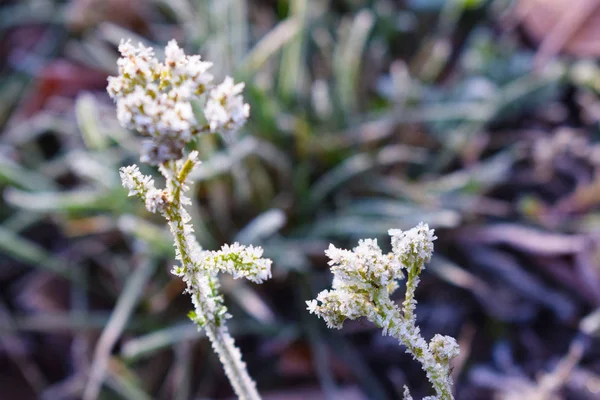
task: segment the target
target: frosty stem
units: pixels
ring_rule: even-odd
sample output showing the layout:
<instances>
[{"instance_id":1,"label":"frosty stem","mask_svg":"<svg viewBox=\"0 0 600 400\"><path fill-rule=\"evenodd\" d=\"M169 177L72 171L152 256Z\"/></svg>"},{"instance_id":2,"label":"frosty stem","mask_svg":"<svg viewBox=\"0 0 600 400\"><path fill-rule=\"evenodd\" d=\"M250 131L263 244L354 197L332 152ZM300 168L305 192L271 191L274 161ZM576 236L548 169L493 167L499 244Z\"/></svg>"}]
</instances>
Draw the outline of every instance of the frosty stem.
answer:
<instances>
[{"instance_id":1,"label":"frosty stem","mask_svg":"<svg viewBox=\"0 0 600 400\"><path fill-rule=\"evenodd\" d=\"M413 317L413 310L405 308L401 311L394 301L387 298L376 299L375 306L383 313L391 317L383 318L382 328L406 347L408 352L420 363L435 391L439 400L453 400L452 389L452 383L449 377L449 364L436 362L433 352L429 348L427 343L420 333L420 329L416 325L416 318ZM413 304L414 289L411 294L408 287L414 285L415 289L418 283L411 282L411 275L408 273L407 283L407 289L404 304ZM418 280L418 276L414 277Z\"/></svg>"},{"instance_id":2,"label":"frosty stem","mask_svg":"<svg viewBox=\"0 0 600 400\"><path fill-rule=\"evenodd\" d=\"M240 400L256 400L260 399L256 386L247 371L246 364L242 361L241 354L225 325L225 320L217 316L211 315L201 306L207 303L200 298L210 296L210 293L203 293L193 289L200 289L201 285L197 283L198 275L205 272L197 270L192 259L191 245L184 231L185 222L182 216L185 212L181 203L181 192L187 176L195 164L189 159L178 172L173 162L163 163L164 168L172 171L176 181L173 185L166 185L173 188L172 193L172 201L166 212L168 222L174 237L176 247L180 255L181 261L182 273L189 279L187 283L192 292L192 295L196 297L194 302L198 320L204 321L204 328L213 348L217 353L227 376L236 394ZM204 276L209 279L214 277Z\"/></svg>"}]
</instances>

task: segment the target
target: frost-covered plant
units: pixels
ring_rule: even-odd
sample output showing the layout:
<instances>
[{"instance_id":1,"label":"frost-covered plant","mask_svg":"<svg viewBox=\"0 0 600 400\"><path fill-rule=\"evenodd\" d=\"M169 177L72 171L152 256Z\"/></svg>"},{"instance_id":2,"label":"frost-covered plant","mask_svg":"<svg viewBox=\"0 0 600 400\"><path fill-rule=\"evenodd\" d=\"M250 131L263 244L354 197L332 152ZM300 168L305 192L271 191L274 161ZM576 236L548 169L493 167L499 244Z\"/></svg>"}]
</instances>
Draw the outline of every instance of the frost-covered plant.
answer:
<instances>
[{"instance_id":1,"label":"frost-covered plant","mask_svg":"<svg viewBox=\"0 0 600 400\"><path fill-rule=\"evenodd\" d=\"M345 320L365 317L383 329L383 334L392 336L400 341L421 365L436 392L436 396L427 397L431 400L446 400L453 399L450 372L450 360L459 354L459 347L454 338L437 334L427 343L420 333L420 329L416 325L415 307L417 302L414 297L419 281L419 275L431 257L433 251L434 231L429 229L427 224L420 223L417 227L404 231L396 229L389 230L393 250L385 255L374 239L360 240L357 247L351 251L337 248L332 244L326 252L334 276L331 290L325 290L318 294L316 300L307 301L308 311L324 319L329 328L341 329ZM405 277L406 272L406 289L404 301L401 308L389 297L398 287L397 281ZM405 386L404 399L412 399L409 390Z\"/></svg>"},{"instance_id":2,"label":"frost-covered plant","mask_svg":"<svg viewBox=\"0 0 600 400\"><path fill-rule=\"evenodd\" d=\"M195 309L188 315L199 327L204 329L223 365L228 378L240 399L260 399L254 382L249 376L239 350L228 332L225 322L230 317L219 290L218 272L225 272L260 284L271 276L271 260L262 258L263 251L260 247L244 246L237 243L225 245L218 251L205 250L197 243L186 207L191 205L191 199L184 194L189 188L189 174L199 163L196 150L184 157L184 147L197 134L212 132L230 135L243 126L249 115L249 105L245 104L241 95L243 84L235 84L229 76L221 85L213 85L213 77L208 71L212 63L202 61L198 55L187 56L173 39L165 48L165 60L163 64L155 58L153 50L140 44L136 48L128 41L122 41L119 48L122 57L118 60L119 76L109 78L108 91L116 103L118 120L124 127L135 130L148 138L142 148L141 161L157 166L167 182L165 188L157 188L152 177L142 174L136 164L121 168L120 173L123 185L128 189L130 196L136 195L144 202L148 211L164 216L172 232L178 265L173 268L172 273L184 279ZM207 123L200 127L191 103L206 96L203 112Z\"/></svg>"}]
</instances>

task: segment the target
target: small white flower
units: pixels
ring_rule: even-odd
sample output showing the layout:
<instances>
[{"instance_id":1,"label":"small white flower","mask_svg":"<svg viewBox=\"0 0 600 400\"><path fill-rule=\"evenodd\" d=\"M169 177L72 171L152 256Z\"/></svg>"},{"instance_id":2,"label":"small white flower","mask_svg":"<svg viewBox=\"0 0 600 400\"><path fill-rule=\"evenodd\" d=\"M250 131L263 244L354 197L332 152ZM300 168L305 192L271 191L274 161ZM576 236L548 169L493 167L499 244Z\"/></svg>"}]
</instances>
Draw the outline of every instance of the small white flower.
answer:
<instances>
[{"instance_id":1,"label":"small white flower","mask_svg":"<svg viewBox=\"0 0 600 400\"><path fill-rule=\"evenodd\" d=\"M107 91L117 106L117 118L123 127L137 131L142 135L151 137L155 144L151 146L145 145L142 155L142 161L157 165L165 161L180 158L185 144L191 140L193 134L201 131L194 114L191 102L211 88L213 75L208 72L213 63L201 61L200 56L187 56L173 39L165 48L165 62L161 63L155 58L153 50L140 44L136 48L128 41L122 41L119 48L122 57L118 60L119 76L109 77ZM240 117L234 117L232 127Z\"/></svg>"},{"instance_id":2,"label":"small white flower","mask_svg":"<svg viewBox=\"0 0 600 400\"><path fill-rule=\"evenodd\" d=\"M205 116L212 132L219 132L223 134L227 134L240 129L245 123L249 116L250 106L244 103L241 93L244 87L244 83L235 84L231 77L226 77L223 83L211 90L205 108Z\"/></svg>"},{"instance_id":3,"label":"small white flower","mask_svg":"<svg viewBox=\"0 0 600 400\"><path fill-rule=\"evenodd\" d=\"M214 65L210 62L202 61L199 55L186 56L183 50L180 48L175 40L171 40L165 48L165 62L164 71L171 76L173 87L187 86L193 92L197 92L198 95L203 93L212 82L214 76L207 71Z\"/></svg>"},{"instance_id":4,"label":"small white flower","mask_svg":"<svg viewBox=\"0 0 600 400\"><path fill-rule=\"evenodd\" d=\"M210 85L215 77L207 71L212 67L213 63L209 62L201 61L201 57L198 55L193 56L188 56L188 61L185 67L185 73L188 77L190 81L194 83L194 91L198 94L203 94Z\"/></svg>"},{"instance_id":5,"label":"small white flower","mask_svg":"<svg viewBox=\"0 0 600 400\"><path fill-rule=\"evenodd\" d=\"M164 190L150 189L147 193L145 197L145 206L147 210L153 213L159 212L163 212L165 208L169 201L168 197L168 193Z\"/></svg>"},{"instance_id":6,"label":"small white flower","mask_svg":"<svg viewBox=\"0 0 600 400\"><path fill-rule=\"evenodd\" d=\"M190 152L188 156L188 160L195 163L196 165L198 162L199 152L196 150L194 150Z\"/></svg>"},{"instance_id":7,"label":"small white flower","mask_svg":"<svg viewBox=\"0 0 600 400\"><path fill-rule=\"evenodd\" d=\"M316 313L318 305L318 304L317 300L313 299L314 300L310 300L306 301L307 306L307 310L312 314Z\"/></svg>"},{"instance_id":8,"label":"small white flower","mask_svg":"<svg viewBox=\"0 0 600 400\"><path fill-rule=\"evenodd\" d=\"M167 66L174 67L178 65L186 62L186 57L184 51L178 46L177 42L174 38L173 40L169 41L165 49L165 62Z\"/></svg>"},{"instance_id":9,"label":"small white flower","mask_svg":"<svg viewBox=\"0 0 600 400\"><path fill-rule=\"evenodd\" d=\"M151 80L156 72L157 71L158 61L154 56L154 52L152 48L146 47L140 42L136 48L132 45L130 40L121 40L118 50L121 54L121 58L117 62L119 69L119 74L128 76L130 78L136 78L140 79Z\"/></svg>"}]
</instances>

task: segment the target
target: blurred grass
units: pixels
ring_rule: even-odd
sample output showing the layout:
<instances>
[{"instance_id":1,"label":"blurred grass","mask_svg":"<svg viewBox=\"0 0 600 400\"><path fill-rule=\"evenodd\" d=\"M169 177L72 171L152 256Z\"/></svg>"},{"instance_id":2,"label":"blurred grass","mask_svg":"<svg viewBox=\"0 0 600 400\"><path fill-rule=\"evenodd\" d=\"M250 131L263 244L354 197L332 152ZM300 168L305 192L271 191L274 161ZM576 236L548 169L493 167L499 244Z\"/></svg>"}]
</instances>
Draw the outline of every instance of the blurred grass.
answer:
<instances>
[{"instance_id":1,"label":"blurred grass","mask_svg":"<svg viewBox=\"0 0 600 400\"><path fill-rule=\"evenodd\" d=\"M160 48L174 36L191 52L215 63L215 74L243 80L253 113L243 137L228 146L215 136L200 137L195 144L204 162L195 174L193 219L199 243L210 249L235 240L262 246L274 261L273 280L259 287L224 280L223 287L249 368L262 391L293 394L320 384L324 398L330 398L358 383L357 398L396 398L407 381L417 395L426 394L425 378L399 347L362 323L351 324L339 335L304 313L304 301L330 283L323 251L330 241L352 247L360 237L378 237L385 246L388 228L409 228L422 220L438 230L437 256L419 291L421 322L426 336L438 332L463 337L465 325L477 331L468 342L469 358L457 373L458 399L490 398L513 371L505 363L519 365L520 379L532 381L538 371L562 355L577 333L576 321L600 306L597 220L600 197L593 189L600 169L597 155L599 71L596 61L563 56L551 60L544 70L533 70L536 43L505 21L516 1L369 0L319 2L307 0L105 2L101 8L96 0L36 1L11 2L0 9L1 92L0 101L0 285L11 323L2 327L2 335L20 333L28 339L28 363L48 375L48 382L34 389L52 399L79 397L94 361L105 378L99 398L226 398L232 394L201 336L184 318L190 306L180 283L168 274L175 253L164 225L125 195L118 178L118 167L137 161L137 138L117 125L114 107L104 91L106 74L116 73L116 45L123 36ZM469 242L468 228L477 227L491 238L499 221L568 235L584 234L588 247L552 258L546 250L550 236L540 236L540 246ZM512 267L528 274L535 289L543 288L551 301L526 293L517 274L506 277L507 257L486 265L485 256L498 252L515 258ZM50 370L43 359L53 356L52 339L60 335L61 366ZM591 351L581 371L598 378L598 351ZM592 195L584 207L568 196L584 185ZM477 375L484 367L498 372L491 384ZM566 320L551 313L566 303L573 308ZM569 131L568 141L553 140L561 129ZM25 394L36 379L22 385ZM97 337L111 330L110 340ZM525 346L524 361L516 353ZM583 146L569 146L583 137Z\"/></svg>"}]
</instances>

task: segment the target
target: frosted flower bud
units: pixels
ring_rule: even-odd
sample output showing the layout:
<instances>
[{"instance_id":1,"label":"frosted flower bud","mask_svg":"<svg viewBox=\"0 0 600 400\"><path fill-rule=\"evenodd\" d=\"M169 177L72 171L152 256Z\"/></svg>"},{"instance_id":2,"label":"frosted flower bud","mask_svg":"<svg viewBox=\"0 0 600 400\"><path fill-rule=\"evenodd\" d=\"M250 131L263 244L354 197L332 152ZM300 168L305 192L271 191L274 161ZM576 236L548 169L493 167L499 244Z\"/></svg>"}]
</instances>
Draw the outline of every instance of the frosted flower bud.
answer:
<instances>
[{"instance_id":1,"label":"frosted flower bud","mask_svg":"<svg viewBox=\"0 0 600 400\"><path fill-rule=\"evenodd\" d=\"M183 50L178 45L176 40L170 40L165 48L165 61L166 65L170 67L174 67L185 62L186 60L185 54Z\"/></svg>"},{"instance_id":2,"label":"frosted flower bud","mask_svg":"<svg viewBox=\"0 0 600 400\"><path fill-rule=\"evenodd\" d=\"M155 190L153 179L149 176L141 174L137 165L130 165L132 166L120 167L120 176L124 187L129 190L128 196L138 195L144 198L149 191Z\"/></svg>"},{"instance_id":3,"label":"frosted flower bud","mask_svg":"<svg viewBox=\"0 0 600 400\"><path fill-rule=\"evenodd\" d=\"M415 228L405 231L397 229L390 229L388 232L391 237L393 254L407 266L418 265L422 265L430 260L432 254L434 249L433 241L438 238L434 234L434 230L430 229L428 225L421 222Z\"/></svg>"},{"instance_id":4,"label":"frosted flower bud","mask_svg":"<svg viewBox=\"0 0 600 400\"><path fill-rule=\"evenodd\" d=\"M438 362L442 363L446 363L450 360L455 357L459 354L459 347L456 341L453 337L436 334L431 340L429 344L429 348L432 353Z\"/></svg>"},{"instance_id":5,"label":"frosted flower bud","mask_svg":"<svg viewBox=\"0 0 600 400\"><path fill-rule=\"evenodd\" d=\"M368 296L364 293L355 293L351 291L343 289L330 290L332 291L325 290L319 293L316 300L312 300L306 301L308 311L316 315L324 320L329 328L341 329L346 319L356 319L370 314L370 308Z\"/></svg>"},{"instance_id":6,"label":"frosted flower bud","mask_svg":"<svg viewBox=\"0 0 600 400\"><path fill-rule=\"evenodd\" d=\"M347 285L351 285L368 290L374 288L390 287L391 291L394 281L403 277L400 265L391 254L383 254L375 239L360 240L358 246L351 251L336 248L332 243L325 253L330 259L329 264L334 275L334 280L338 286L342 282Z\"/></svg>"},{"instance_id":7,"label":"frosted flower bud","mask_svg":"<svg viewBox=\"0 0 600 400\"><path fill-rule=\"evenodd\" d=\"M150 189L147 193L145 197L145 206L147 210L153 213L159 212L163 212L166 206L170 201L169 197L168 192L164 190L154 189Z\"/></svg>"},{"instance_id":8,"label":"frosted flower bud","mask_svg":"<svg viewBox=\"0 0 600 400\"><path fill-rule=\"evenodd\" d=\"M202 265L213 273L224 272L231 274L236 279L242 277L256 283L261 283L271 277L271 265L272 261L270 259L262 258L263 252L263 248L256 246L245 246L237 243L230 245L226 244L218 251L206 252Z\"/></svg>"},{"instance_id":9,"label":"frosted flower bud","mask_svg":"<svg viewBox=\"0 0 600 400\"><path fill-rule=\"evenodd\" d=\"M154 52L152 48L146 47L140 42L137 47L132 45L130 40L121 40L118 50L121 54L121 58L117 62L120 76L126 76L131 79L135 78L148 81L152 80L157 71L158 61L154 56Z\"/></svg>"},{"instance_id":10,"label":"frosted flower bud","mask_svg":"<svg viewBox=\"0 0 600 400\"><path fill-rule=\"evenodd\" d=\"M117 118L123 127L138 131L141 135L152 137L153 145L144 144L141 160L153 164L159 164L165 161L181 158L183 148L192 138L195 133L203 132L195 117L191 103L211 87L213 76L208 71L213 63L201 61L200 56L187 56L173 39L165 48L165 63L159 62L154 56L153 50L140 44L135 48L130 41L122 41L119 47L121 57L118 61L119 76L109 77L107 91L117 106Z\"/></svg>"},{"instance_id":11,"label":"frosted flower bud","mask_svg":"<svg viewBox=\"0 0 600 400\"><path fill-rule=\"evenodd\" d=\"M231 77L226 77L224 82L211 90L205 108L205 116L209 124L211 131L226 134L239 130L245 123L249 116L250 106L244 102L241 93L244 87L244 83L235 84Z\"/></svg>"}]
</instances>

